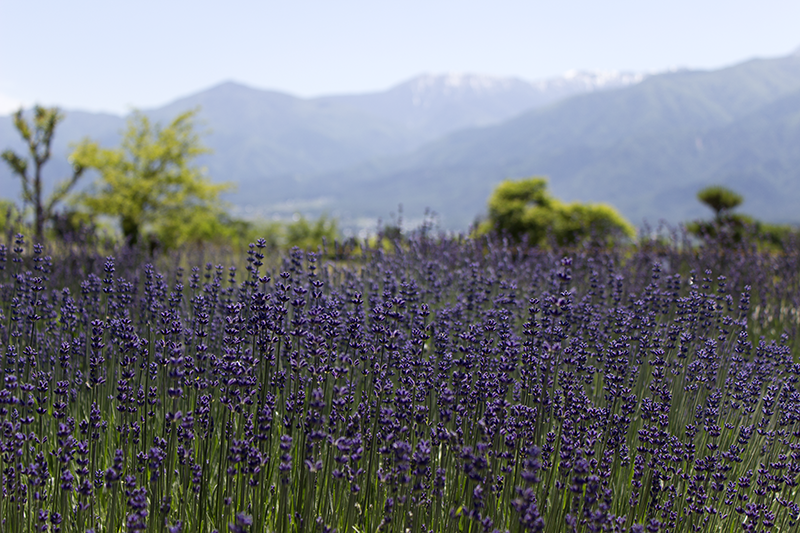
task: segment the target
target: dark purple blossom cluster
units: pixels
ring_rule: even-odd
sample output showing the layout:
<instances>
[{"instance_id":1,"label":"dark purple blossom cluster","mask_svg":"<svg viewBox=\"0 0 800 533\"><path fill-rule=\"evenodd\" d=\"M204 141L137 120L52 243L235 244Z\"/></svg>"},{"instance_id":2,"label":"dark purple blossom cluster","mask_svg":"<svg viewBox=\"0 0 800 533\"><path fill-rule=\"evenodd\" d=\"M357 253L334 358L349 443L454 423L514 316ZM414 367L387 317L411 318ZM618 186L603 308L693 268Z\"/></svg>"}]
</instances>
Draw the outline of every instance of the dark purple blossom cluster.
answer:
<instances>
[{"instance_id":1,"label":"dark purple blossom cluster","mask_svg":"<svg viewBox=\"0 0 800 533\"><path fill-rule=\"evenodd\" d=\"M80 263L47 257L42 246L28 247L21 235L0 251L0 531L458 532L597 532L792 531L800 518L800 348L800 253L796 247L780 254L706 247L699 250L662 239L625 249L520 250L501 241L419 237L399 242L393 252L367 248L342 262L295 249L284 258L266 258L265 242L252 244L240 268L212 264L157 268L124 254Z\"/></svg>"}]
</instances>

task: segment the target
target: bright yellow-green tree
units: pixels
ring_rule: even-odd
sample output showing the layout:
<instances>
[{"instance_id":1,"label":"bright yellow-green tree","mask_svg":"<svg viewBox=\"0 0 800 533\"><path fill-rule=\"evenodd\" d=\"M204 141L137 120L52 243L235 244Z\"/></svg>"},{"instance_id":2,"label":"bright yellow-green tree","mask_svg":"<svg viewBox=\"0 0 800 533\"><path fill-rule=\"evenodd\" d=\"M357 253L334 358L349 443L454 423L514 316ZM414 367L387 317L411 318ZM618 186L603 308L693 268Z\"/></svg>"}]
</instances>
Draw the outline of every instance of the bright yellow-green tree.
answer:
<instances>
[{"instance_id":1,"label":"bright yellow-green tree","mask_svg":"<svg viewBox=\"0 0 800 533\"><path fill-rule=\"evenodd\" d=\"M118 219L124 237L133 245L143 238L154 239L164 247L173 247L189 242L201 242L224 237L227 230L225 222L226 216L219 197L231 184L213 184L203 169L194 164L198 156L209 153L209 149L202 144L194 123L198 109L181 113L165 127L152 123L148 117L135 111L129 119L120 148L101 148L97 143L87 139L78 144L71 156L74 163L99 172L100 178L87 192L79 196L77 202L94 215L106 215Z\"/></svg>"},{"instance_id":2,"label":"bright yellow-green tree","mask_svg":"<svg viewBox=\"0 0 800 533\"><path fill-rule=\"evenodd\" d=\"M551 235L559 245L573 245L585 242L591 242L606 245L623 238L631 238L635 236L634 227L612 207L604 204L563 203L549 194L546 178L534 177L520 180L505 180L496 187L488 202L489 211L487 220L482 223L479 230L482 234L493 231L506 235L517 241L525 239L531 246L541 246L546 244Z\"/></svg>"}]
</instances>

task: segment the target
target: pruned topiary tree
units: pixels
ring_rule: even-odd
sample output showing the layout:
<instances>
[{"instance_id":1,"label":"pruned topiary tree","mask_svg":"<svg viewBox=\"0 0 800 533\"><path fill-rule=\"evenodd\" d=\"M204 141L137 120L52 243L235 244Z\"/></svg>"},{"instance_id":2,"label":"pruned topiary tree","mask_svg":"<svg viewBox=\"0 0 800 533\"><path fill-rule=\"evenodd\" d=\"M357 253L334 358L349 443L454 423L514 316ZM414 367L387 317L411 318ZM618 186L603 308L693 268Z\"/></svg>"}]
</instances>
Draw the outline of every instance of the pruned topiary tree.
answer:
<instances>
[{"instance_id":1,"label":"pruned topiary tree","mask_svg":"<svg viewBox=\"0 0 800 533\"><path fill-rule=\"evenodd\" d=\"M697 197L700 201L709 207L714 211L716 220L719 220L730 213L735 208L743 203L743 197L737 193L721 185L713 185L705 188L698 192Z\"/></svg>"}]
</instances>

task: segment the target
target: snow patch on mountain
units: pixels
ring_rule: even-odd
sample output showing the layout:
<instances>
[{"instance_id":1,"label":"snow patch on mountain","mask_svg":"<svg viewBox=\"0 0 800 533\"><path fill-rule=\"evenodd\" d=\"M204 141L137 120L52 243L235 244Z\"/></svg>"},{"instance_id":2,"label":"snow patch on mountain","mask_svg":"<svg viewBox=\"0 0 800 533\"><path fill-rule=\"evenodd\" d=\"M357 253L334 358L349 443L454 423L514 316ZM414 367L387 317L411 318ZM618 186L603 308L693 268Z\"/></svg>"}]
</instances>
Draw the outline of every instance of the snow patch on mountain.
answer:
<instances>
[{"instance_id":1,"label":"snow patch on mountain","mask_svg":"<svg viewBox=\"0 0 800 533\"><path fill-rule=\"evenodd\" d=\"M417 77L395 88L409 92L413 107L428 108L443 100L460 101L497 96L506 93L556 94L563 96L585 92L624 87L638 83L647 77L647 74L613 71L587 71L571 70L558 77L543 80L529 81L510 77L506 78L464 73L426 74Z\"/></svg>"},{"instance_id":2,"label":"snow patch on mountain","mask_svg":"<svg viewBox=\"0 0 800 533\"><path fill-rule=\"evenodd\" d=\"M572 88L576 90L589 92L599 90L617 88L637 84L646 78L648 74L625 72L595 70L591 71L569 70L559 77L531 82L532 86L543 92L555 89L561 89Z\"/></svg>"},{"instance_id":3,"label":"snow patch on mountain","mask_svg":"<svg viewBox=\"0 0 800 533\"><path fill-rule=\"evenodd\" d=\"M413 105L417 107L430 107L438 99L458 100L479 97L483 97L514 90L526 85L524 81L513 78L499 78L482 75L459 73L447 73L438 75L426 74L418 77L405 84L404 88L410 92Z\"/></svg>"}]
</instances>

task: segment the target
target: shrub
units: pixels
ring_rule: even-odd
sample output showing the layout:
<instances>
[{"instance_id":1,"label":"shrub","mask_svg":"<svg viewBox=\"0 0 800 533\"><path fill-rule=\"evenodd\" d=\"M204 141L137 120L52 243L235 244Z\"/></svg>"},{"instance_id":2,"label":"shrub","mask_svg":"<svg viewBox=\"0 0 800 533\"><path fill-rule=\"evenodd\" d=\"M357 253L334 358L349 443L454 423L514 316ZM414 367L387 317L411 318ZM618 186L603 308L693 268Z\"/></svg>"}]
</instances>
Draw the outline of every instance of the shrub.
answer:
<instances>
[{"instance_id":1,"label":"shrub","mask_svg":"<svg viewBox=\"0 0 800 533\"><path fill-rule=\"evenodd\" d=\"M544 178L532 178L518 181L505 180L497 186L489 200L489 211L488 218L479 228L479 233L484 234L493 231L509 236L517 242L524 240L531 246L544 246L551 237L559 245L563 246L583 244L606 245L635 237L635 230L613 207L603 204L564 203L550 196L546 188L548 184Z\"/></svg>"}]
</instances>

